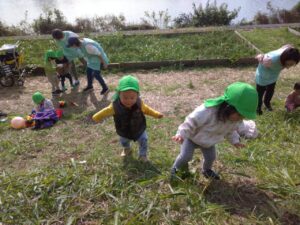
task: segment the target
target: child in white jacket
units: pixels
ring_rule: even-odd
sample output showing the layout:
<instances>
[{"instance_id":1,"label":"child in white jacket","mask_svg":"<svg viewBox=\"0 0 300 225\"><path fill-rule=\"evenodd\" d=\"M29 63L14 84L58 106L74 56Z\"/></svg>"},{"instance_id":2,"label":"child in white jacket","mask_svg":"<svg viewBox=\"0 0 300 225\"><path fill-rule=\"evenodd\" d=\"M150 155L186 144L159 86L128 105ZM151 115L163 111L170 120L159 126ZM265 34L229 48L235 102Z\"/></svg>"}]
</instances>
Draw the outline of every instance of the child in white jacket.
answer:
<instances>
[{"instance_id":1,"label":"child in white jacket","mask_svg":"<svg viewBox=\"0 0 300 225\"><path fill-rule=\"evenodd\" d=\"M192 159L195 148L200 148L202 152L204 160L203 159L202 173L207 178L220 179L219 175L211 169L216 157L216 153L215 144L222 142L225 138L233 145L238 148L244 147L244 145L240 143L239 135L236 131L243 118L252 119L256 118L256 110L258 102L258 95L256 90L249 84L240 82L236 82L228 86L225 91L224 95L214 99L208 99L202 105L198 107L190 114L186 118L184 122L179 127L176 135L172 137L173 140L181 144L181 150L174 163L171 171L171 175L174 176L178 169L182 169L188 167L188 162Z\"/></svg>"}]
</instances>

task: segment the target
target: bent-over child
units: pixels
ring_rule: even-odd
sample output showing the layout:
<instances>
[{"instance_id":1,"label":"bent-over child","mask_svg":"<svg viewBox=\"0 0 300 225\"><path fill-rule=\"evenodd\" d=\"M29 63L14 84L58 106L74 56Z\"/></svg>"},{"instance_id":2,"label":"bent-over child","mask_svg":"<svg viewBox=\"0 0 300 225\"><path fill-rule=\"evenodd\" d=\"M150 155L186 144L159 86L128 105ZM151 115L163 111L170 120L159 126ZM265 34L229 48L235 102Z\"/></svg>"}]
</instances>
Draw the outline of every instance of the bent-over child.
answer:
<instances>
[{"instance_id":1,"label":"bent-over child","mask_svg":"<svg viewBox=\"0 0 300 225\"><path fill-rule=\"evenodd\" d=\"M252 119L256 118L256 111L258 100L258 95L256 90L249 84L241 82L237 82L228 86L225 91L224 95L213 99L207 99L203 104L199 106L190 114L186 117L184 122L179 127L176 135L172 137L173 140L181 144L180 154L177 157L171 169L171 177L176 177L177 170L184 169L188 171L188 162L193 159L194 150L199 147L202 152L203 157L202 174L207 178L220 179L219 175L211 169L216 158L216 144L222 142L225 137L232 145L238 148L245 147L240 141L239 136L236 131L243 118Z\"/></svg>"}]
</instances>

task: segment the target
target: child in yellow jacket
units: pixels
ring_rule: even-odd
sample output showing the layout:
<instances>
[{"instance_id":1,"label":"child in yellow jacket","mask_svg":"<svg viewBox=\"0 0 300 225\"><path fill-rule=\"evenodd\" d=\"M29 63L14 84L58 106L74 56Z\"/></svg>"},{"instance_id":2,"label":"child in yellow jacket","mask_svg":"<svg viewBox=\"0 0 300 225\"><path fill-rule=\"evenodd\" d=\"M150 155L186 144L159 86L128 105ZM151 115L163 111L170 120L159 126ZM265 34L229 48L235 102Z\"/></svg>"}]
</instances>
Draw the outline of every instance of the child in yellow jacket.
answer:
<instances>
[{"instance_id":1,"label":"child in yellow jacket","mask_svg":"<svg viewBox=\"0 0 300 225\"><path fill-rule=\"evenodd\" d=\"M93 116L93 121L99 122L106 117L113 116L116 130L117 133L120 137L120 142L124 149L121 155L124 156L128 156L132 154L132 151L130 145L130 141L137 141L139 144L139 159L144 162L148 161L147 155L148 145L148 139L146 131L146 120L145 115L151 116L155 118L162 118L163 114L154 110L143 102L139 96L139 84L138 79L130 75L126 75L128 76L123 76L120 80L111 104L94 115Z\"/></svg>"}]
</instances>

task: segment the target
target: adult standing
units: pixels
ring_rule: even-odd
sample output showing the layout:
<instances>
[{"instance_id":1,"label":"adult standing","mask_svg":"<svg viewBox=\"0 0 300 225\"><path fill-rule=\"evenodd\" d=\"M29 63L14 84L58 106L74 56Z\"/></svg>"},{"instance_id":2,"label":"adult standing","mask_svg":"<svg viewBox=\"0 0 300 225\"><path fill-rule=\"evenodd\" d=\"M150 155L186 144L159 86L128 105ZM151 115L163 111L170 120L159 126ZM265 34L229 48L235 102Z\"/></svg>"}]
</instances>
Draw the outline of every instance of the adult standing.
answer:
<instances>
[{"instance_id":1,"label":"adult standing","mask_svg":"<svg viewBox=\"0 0 300 225\"><path fill-rule=\"evenodd\" d=\"M88 38L79 39L78 37L70 37L68 40L68 47L78 49L80 49L87 61L87 71L86 69L87 77L87 82L88 80L87 87L82 91L87 91L93 89L93 81L94 77L96 78L102 87L101 95L105 95L110 91L101 75L101 68L103 65L103 68L107 68L109 61L107 56L100 44L100 43Z\"/></svg>"},{"instance_id":2,"label":"adult standing","mask_svg":"<svg viewBox=\"0 0 300 225\"><path fill-rule=\"evenodd\" d=\"M75 79L74 86L75 86L79 85L79 81L75 65L74 61L77 57L85 66L86 62L83 57L83 55L79 49L68 48L67 46L68 44L68 39L72 37L79 37L77 34L71 31L63 31L59 29L54 29L52 32L52 36L56 41L57 44L63 51L64 56L68 59L70 66L70 72L74 78Z\"/></svg>"}]
</instances>

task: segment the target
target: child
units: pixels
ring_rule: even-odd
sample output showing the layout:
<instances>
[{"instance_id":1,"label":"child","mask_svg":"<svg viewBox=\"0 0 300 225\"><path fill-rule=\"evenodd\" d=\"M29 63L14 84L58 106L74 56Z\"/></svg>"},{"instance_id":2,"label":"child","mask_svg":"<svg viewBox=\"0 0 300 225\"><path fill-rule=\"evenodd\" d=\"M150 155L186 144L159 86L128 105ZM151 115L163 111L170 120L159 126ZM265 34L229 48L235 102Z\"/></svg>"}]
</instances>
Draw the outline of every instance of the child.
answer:
<instances>
[{"instance_id":1,"label":"child","mask_svg":"<svg viewBox=\"0 0 300 225\"><path fill-rule=\"evenodd\" d=\"M93 81L94 77L96 78L102 87L102 91L99 93L102 95L107 95L109 91L109 89L101 75L101 67L107 68L109 62L107 56L99 43L93 40L86 38L85 38L81 40L79 38L75 37L70 37L68 40L68 47L79 49L80 49L84 56L86 57L87 61L87 79L88 83L86 88L83 89L83 91L93 90Z\"/></svg>"},{"instance_id":2,"label":"child","mask_svg":"<svg viewBox=\"0 0 300 225\"><path fill-rule=\"evenodd\" d=\"M290 45L286 45L277 50L273 51L266 54L260 54L256 56L257 61L258 59L259 64L256 70L256 87L258 94L258 104L257 113L262 116L262 101L265 105L268 111L272 111L271 100L273 96L275 88L276 82L282 69L287 68L297 65L300 59L300 55L298 49Z\"/></svg>"},{"instance_id":3,"label":"child","mask_svg":"<svg viewBox=\"0 0 300 225\"><path fill-rule=\"evenodd\" d=\"M286 99L285 105L287 112L291 112L296 109L296 108L300 106L300 82L296 82L294 85L294 91L289 94Z\"/></svg>"},{"instance_id":4,"label":"child","mask_svg":"<svg viewBox=\"0 0 300 225\"><path fill-rule=\"evenodd\" d=\"M53 76L52 74L53 70L54 69L52 68L57 66L53 65L53 61L52 59L56 57L55 51L49 50L45 53L45 65L46 75L48 79L52 86L52 95L57 95L63 92L59 87L59 80L57 76Z\"/></svg>"},{"instance_id":5,"label":"child","mask_svg":"<svg viewBox=\"0 0 300 225\"><path fill-rule=\"evenodd\" d=\"M32 114L34 114L35 127L33 128L36 129L45 128L53 126L57 121L58 119L52 101L44 97L41 92L35 92L32 97L33 102L36 104L35 110L33 110Z\"/></svg>"},{"instance_id":6,"label":"child","mask_svg":"<svg viewBox=\"0 0 300 225\"><path fill-rule=\"evenodd\" d=\"M67 90L65 86L65 78L68 78L72 87L75 87L75 85L73 85L73 82L71 74L69 72L69 63L68 59L64 56L62 51L56 51L48 50L46 54L46 60L51 61L55 61L56 66L56 70L59 80L60 78L62 89L62 91L66 91Z\"/></svg>"},{"instance_id":7,"label":"child","mask_svg":"<svg viewBox=\"0 0 300 225\"><path fill-rule=\"evenodd\" d=\"M120 136L120 142L124 149L121 155L124 156L128 156L132 154L130 146L130 140L138 141L139 145L139 159L144 162L148 162L147 153L148 148L147 143L148 139L146 131L146 121L145 114L152 116L156 118L162 118L163 114L154 110L148 106L143 102L139 96L139 84L137 79L130 75L126 75L128 76L123 76L120 80L111 104L97 113L93 116L93 120L97 122L101 121L104 117L113 116L114 118L115 126L117 134Z\"/></svg>"},{"instance_id":8,"label":"child","mask_svg":"<svg viewBox=\"0 0 300 225\"><path fill-rule=\"evenodd\" d=\"M192 159L195 148L200 148L202 152L204 160L203 161L202 174L207 178L220 179L219 175L214 172L211 168L216 158L216 152L215 145L220 142L226 137L235 147L240 148L245 146L240 143L239 136L236 131L243 118L254 119L256 116L256 111L258 100L257 92L252 86L246 83L237 82L228 86L225 91L224 95L214 99L208 99L203 104L198 107L190 114L186 118L184 122L179 127L176 135L172 137L173 140L181 144L181 150L175 161L171 171L172 178L174 177L178 169L188 168L188 162Z\"/></svg>"},{"instance_id":9,"label":"child","mask_svg":"<svg viewBox=\"0 0 300 225\"><path fill-rule=\"evenodd\" d=\"M75 64L74 60L78 59L80 60L82 64L86 65L86 61L84 60L82 52L78 49L74 49L70 48L67 47L68 43L68 39L71 37L79 37L77 34L71 31L63 31L59 29L54 29L52 32L52 36L59 48L62 49L64 56L68 59L69 63L69 69L72 75L74 76L75 80L74 84L76 87L80 83L78 78Z\"/></svg>"}]
</instances>

